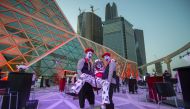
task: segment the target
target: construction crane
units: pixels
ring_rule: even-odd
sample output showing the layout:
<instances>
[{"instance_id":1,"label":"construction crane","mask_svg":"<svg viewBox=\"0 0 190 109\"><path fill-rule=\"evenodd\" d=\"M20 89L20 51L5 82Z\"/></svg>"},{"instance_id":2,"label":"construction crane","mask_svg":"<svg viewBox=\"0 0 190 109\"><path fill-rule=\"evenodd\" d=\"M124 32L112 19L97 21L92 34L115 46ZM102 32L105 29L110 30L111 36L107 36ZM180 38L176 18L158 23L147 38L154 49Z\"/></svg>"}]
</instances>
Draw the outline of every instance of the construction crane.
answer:
<instances>
[{"instance_id":1,"label":"construction crane","mask_svg":"<svg viewBox=\"0 0 190 109\"><path fill-rule=\"evenodd\" d=\"M92 5L90 5L91 11L93 13L99 9L100 8L98 8L94 10L94 6Z\"/></svg>"}]
</instances>

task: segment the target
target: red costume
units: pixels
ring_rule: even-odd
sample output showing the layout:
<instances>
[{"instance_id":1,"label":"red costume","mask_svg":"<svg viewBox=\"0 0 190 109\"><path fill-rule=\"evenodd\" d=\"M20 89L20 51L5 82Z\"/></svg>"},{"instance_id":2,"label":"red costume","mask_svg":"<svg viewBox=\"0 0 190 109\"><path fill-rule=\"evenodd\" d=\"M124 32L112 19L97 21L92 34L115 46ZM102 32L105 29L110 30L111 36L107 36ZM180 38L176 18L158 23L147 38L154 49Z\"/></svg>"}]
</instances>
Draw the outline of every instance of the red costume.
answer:
<instances>
[{"instance_id":1,"label":"red costume","mask_svg":"<svg viewBox=\"0 0 190 109\"><path fill-rule=\"evenodd\" d=\"M59 82L59 91L62 92L64 91L66 80L65 78L61 78Z\"/></svg>"}]
</instances>

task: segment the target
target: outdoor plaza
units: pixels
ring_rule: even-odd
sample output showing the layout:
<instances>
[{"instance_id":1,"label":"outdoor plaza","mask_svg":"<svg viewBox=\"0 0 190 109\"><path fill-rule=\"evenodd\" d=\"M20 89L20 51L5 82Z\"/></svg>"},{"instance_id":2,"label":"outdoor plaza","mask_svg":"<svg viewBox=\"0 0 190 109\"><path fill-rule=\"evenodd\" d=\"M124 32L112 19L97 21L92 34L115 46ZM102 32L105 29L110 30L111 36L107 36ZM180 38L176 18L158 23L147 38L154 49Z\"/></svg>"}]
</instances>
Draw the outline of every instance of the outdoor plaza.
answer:
<instances>
[{"instance_id":1,"label":"outdoor plaza","mask_svg":"<svg viewBox=\"0 0 190 109\"><path fill-rule=\"evenodd\" d=\"M108 47L99 44L78 35L75 32L55 0L0 0L0 70L1 77L0 88L0 107L3 109L20 109L24 107L27 109L79 109L78 97L67 94L74 83L76 78L77 72L76 66L78 61L86 55L84 51L88 48L92 48L94 51L92 58L92 63L97 59L103 60L102 55L107 52L109 52L116 63L116 72L122 82L127 79L126 84L120 83L120 91L113 94L114 109L169 109L171 108L176 109L179 107L184 107L182 92L178 93L176 89L177 87L175 82L170 92L174 94L164 96L159 93L159 88L154 87L154 82L164 82L163 77L160 76L154 78L149 80L139 79L141 75L138 70L143 69L149 65L149 64L139 67L136 62L127 59L121 56ZM95 108L100 109L101 101L101 90L97 91L94 91L95 95ZM65 84L64 88L60 92L60 80L64 74ZM161 61L168 62L166 67L171 69L168 63L173 56L174 55L165 57ZM23 72L19 72L18 65L25 65L28 69ZM187 50L190 46L190 44L188 43L182 51ZM32 75L35 75L35 83L32 83ZM86 100L85 107L87 108L90 106ZM42 86L40 81L44 81ZM102 62L106 65L105 61Z\"/></svg>"}]
</instances>

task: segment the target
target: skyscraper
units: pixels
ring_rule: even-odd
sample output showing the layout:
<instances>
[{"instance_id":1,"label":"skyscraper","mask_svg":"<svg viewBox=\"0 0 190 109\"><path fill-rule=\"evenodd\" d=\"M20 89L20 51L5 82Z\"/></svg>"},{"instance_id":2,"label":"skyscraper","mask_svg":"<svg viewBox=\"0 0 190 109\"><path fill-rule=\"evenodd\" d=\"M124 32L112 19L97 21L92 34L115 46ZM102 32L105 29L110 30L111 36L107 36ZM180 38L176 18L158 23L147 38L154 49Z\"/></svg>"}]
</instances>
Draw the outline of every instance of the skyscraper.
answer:
<instances>
[{"instance_id":1,"label":"skyscraper","mask_svg":"<svg viewBox=\"0 0 190 109\"><path fill-rule=\"evenodd\" d=\"M82 12L78 17L78 22L77 33L83 37L84 37L98 43L102 45L103 43L103 34L102 23L101 18L92 12Z\"/></svg>"},{"instance_id":2,"label":"skyscraper","mask_svg":"<svg viewBox=\"0 0 190 109\"><path fill-rule=\"evenodd\" d=\"M118 17L117 7L115 3L113 1L112 8L112 18L114 18Z\"/></svg>"},{"instance_id":3,"label":"skyscraper","mask_svg":"<svg viewBox=\"0 0 190 109\"><path fill-rule=\"evenodd\" d=\"M126 58L134 61L137 62L136 52L135 45L134 32L132 27L134 26L122 17L118 17L111 20L105 21L103 24L103 45L104 45L110 48L122 56Z\"/></svg>"},{"instance_id":4,"label":"skyscraper","mask_svg":"<svg viewBox=\"0 0 190 109\"><path fill-rule=\"evenodd\" d=\"M145 50L144 37L143 30L135 29L134 30L135 41L136 47L137 60L138 66L140 66L146 64L146 54ZM141 73L143 73L147 72L147 68L142 69L144 70L140 70Z\"/></svg>"},{"instance_id":5,"label":"skyscraper","mask_svg":"<svg viewBox=\"0 0 190 109\"><path fill-rule=\"evenodd\" d=\"M106 6L105 13L105 21L110 20L114 18L118 17L117 7L115 3L113 1L112 7L109 2Z\"/></svg>"},{"instance_id":6,"label":"skyscraper","mask_svg":"<svg viewBox=\"0 0 190 109\"><path fill-rule=\"evenodd\" d=\"M111 7L109 2L106 6L105 13L105 20L107 20L111 19L111 13L110 15L111 11Z\"/></svg>"}]
</instances>

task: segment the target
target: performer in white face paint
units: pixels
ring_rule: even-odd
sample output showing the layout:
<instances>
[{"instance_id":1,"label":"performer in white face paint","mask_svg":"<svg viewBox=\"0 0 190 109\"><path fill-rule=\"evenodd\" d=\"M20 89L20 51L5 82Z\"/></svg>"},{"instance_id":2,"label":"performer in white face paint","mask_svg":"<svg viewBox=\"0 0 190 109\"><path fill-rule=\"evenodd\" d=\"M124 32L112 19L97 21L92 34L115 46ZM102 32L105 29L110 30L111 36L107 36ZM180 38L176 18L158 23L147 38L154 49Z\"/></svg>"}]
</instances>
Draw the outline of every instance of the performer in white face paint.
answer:
<instances>
[{"instance_id":1,"label":"performer in white face paint","mask_svg":"<svg viewBox=\"0 0 190 109\"><path fill-rule=\"evenodd\" d=\"M113 91L116 84L116 61L113 59L111 59L111 54L107 52L103 54L102 57L107 63L107 67L106 65L105 71L103 75L103 79L108 80L108 81L110 84L108 94L109 92L109 98L110 104L107 104L106 107L102 107L102 109L114 109L114 106L112 98L113 94Z\"/></svg>"},{"instance_id":2,"label":"performer in white face paint","mask_svg":"<svg viewBox=\"0 0 190 109\"><path fill-rule=\"evenodd\" d=\"M80 92L78 92L79 100L79 104L81 109L85 108L84 107L85 101L85 99L87 99L90 105L90 108L93 109L94 107L95 96L93 91L93 87L88 82L76 81L80 83L80 82L84 85L80 85L83 87L80 87ZM90 61L94 52L94 50L90 48L89 48L85 50L85 58L83 58L78 61L77 68L78 77L81 77L82 74L89 75L94 75L93 73L93 69L91 61Z\"/></svg>"},{"instance_id":3,"label":"performer in white face paint","mask_svg":"<svg viewBox=\"0 0 190 109\"><path fill-rule=\"evenodd\" d=\"M93 86L93 87L101 89L102 87L102 104L107 104L111 103L109 101L108 90L109 92L109 82L106 80L104 80L102 79L104 71L103 61L102 61L99 59L98 58L95 62L94 66L95 76L83 73L76 82L74 86L71 88L75 94L77 94L81 92L81 88L82 88L85 82L86 82Z\"/></svg>"}]
</instances>

